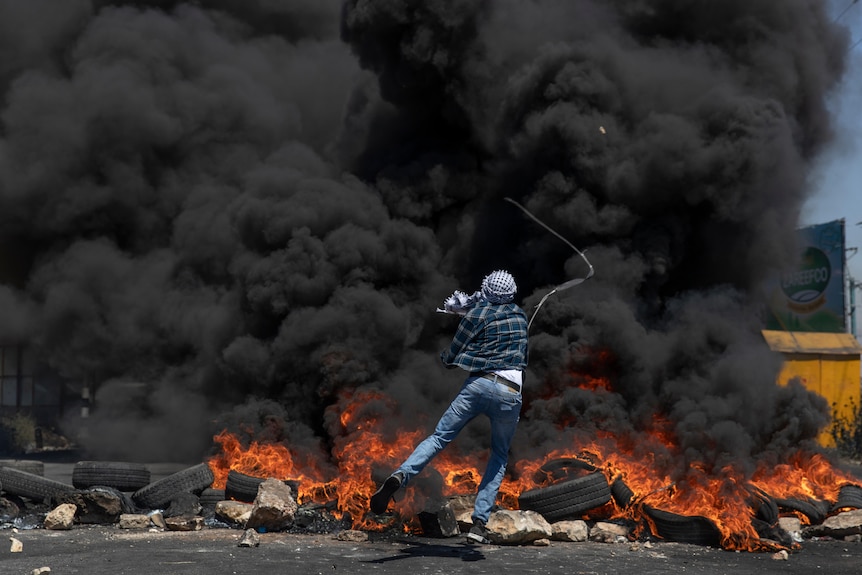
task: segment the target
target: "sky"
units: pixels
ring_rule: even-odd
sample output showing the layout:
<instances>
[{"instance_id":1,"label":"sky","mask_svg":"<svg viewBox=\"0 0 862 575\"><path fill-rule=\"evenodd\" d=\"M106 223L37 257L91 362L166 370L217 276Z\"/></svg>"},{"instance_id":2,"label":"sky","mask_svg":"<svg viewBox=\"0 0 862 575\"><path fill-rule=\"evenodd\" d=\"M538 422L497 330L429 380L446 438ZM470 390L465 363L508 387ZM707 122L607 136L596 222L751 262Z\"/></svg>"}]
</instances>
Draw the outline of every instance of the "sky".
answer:
<instances>
[{"instance_id":1,"label":"sky","mask_svg":"<svg viewBox=\"0 0 862 575\"><path fill-rule=\"evenodd\" d=\"M862 224L862 204L859 193L862 180L862 116L862 24L862 3L857 0L832 0L832 10L839 22L847 26L851 32L851 53L848 58L845 78L830 102L835 115L834 126L836 139L824 152L816 164L812 176L812 195L804 207L801 224L810 225L845 219L845 235L849 275L857 281L862 281ZM862 316L857 312L855 336L862 333ZM856 304L862 302L862 291L856 289Z\"/></svg>"}]
</instances>

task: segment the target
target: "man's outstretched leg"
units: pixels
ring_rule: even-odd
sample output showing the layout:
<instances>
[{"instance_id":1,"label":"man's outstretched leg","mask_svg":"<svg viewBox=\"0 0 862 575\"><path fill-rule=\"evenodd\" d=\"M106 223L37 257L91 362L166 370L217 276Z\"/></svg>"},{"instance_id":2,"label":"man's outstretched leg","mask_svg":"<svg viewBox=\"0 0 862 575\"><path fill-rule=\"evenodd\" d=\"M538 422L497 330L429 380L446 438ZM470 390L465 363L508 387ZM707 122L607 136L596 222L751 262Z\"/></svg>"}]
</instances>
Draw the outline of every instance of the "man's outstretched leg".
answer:
<instances>
[{"instance_id":1,"label":"man's outstretched leg","mask_svg":"<svg viewBox=\"0 0 862 575\"><path fill-rule=\"evenodd\" d=\"M395 493L402 485L404 481L404 475L396 471L386 479L372 496L370 500L370 507L372 512L376 514L381 514L386 511L389 503Z\"/></svg>"},{"instance_id":2,"label":"man's outstretched leg","mask_svg":"<svg viewBox=\"0 0 862 575\"><path fill-rule=\"evenodd\" d=\"M433 433L420 443L404 463L391 475L386 479L372 496L370 502L371 511L376 514L384 513L393 495L413 477L422 471L426 465L458 435L465 425L483 409L485 403L481 391L471 378L467 380L459 393L441 417Z\"/></svg>"}]
</instances>

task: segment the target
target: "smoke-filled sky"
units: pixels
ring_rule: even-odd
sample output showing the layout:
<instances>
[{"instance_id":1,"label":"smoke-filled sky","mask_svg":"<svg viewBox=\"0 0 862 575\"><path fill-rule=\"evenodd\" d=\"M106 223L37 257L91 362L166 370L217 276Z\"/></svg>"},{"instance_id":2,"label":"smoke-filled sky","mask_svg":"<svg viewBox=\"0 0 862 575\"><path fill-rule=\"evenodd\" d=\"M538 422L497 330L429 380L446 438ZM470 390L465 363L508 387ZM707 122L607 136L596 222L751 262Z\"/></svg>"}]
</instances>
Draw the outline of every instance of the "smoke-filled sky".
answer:
<instances>
[{"instance_id":1,"label":"smoke-filled sky","mask_svg":"<svg viewBox=\"0 0 862 575\"><path fill-rule=\"evenodd\" d=\"M816 161L810 179L813 192L803 209L801 222L805 225L813 225L844 218L846 243L849 250L847 263L849 273L855 281L862 281L862 218L862 205L859 201L859 183L862 179L862 166L858 160L862 145L862 45L862 5L856 0L831 0L830 11L836 21L850 30L851 41L846 64L846 72L838 88L828 100L834 118L833 123L835 136L825 148ZM855 323L857 338L862 326L862 320L857 312ZM862 292L856 289L856 302L862 301ZM848 332L854 323L848 319Z\"/></svg>"},{"instance_id":2,"label":"smoke-filled sky","mask_svg":"<svg viewBox=\"0 0 862 575\"><path fill-rule=\"evenodd\" d=\"M827 104L844 74L851 35L818 0L673 1L583 0L200 1L0 0L0 208L3 266L0 338L30 341L56 371L94 386L96 403L85 446L100 456L195 460L211 449L213 433L224 425L284 442L330 445L339 431L323 419L358 390L382 390L396 407L377 406L390 428L432 424L460 385L463 374L442 369L438 358L458 320L433 311L455 288L471 292L491 269L507 268L519 281L518 301L529 311L552 286L586 273L585 264L569 248L502 199L513 197L583 250L597 270L594 279L550 298L532 324L525 408L513 452L519 457L540 456L563 442L586 440L602 430L623 437L660 426L679 442L679 465L767 459L811 440L825 419L825 404L798 386L775 386L780 361L761 340L757 286L769 269L789 261L815 158L833 141L834 119ZM579 384L595 376L608 379L611 391L596 393ZM483 444L480 426L466 432L459 449Z\"/></svg>"}]
</instances>

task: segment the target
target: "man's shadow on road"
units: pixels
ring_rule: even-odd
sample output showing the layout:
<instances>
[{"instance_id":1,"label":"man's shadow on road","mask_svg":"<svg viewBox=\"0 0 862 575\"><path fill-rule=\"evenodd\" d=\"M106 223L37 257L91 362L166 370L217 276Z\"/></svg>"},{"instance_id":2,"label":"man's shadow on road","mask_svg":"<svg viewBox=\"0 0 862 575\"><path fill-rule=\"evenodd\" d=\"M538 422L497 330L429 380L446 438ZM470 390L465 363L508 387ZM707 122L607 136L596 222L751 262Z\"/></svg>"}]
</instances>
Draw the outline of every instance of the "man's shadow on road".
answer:
<instances>
[{"instance_id":1,"label":"man's shadow on road","mask_svg":"<svg viewBox=\"0 0 862 575\"><path fill-rule=\"evenodd\" d=\"M406 548L400 550L400 554L398 555L371 560L366 562L372 563L381 564L413 557L439 557L444 558L448 557L459 558L463 561L477 561L486 559L485 555L475 546L467 544L457 545L447 545L429 544L418 542L410 542Z\"/></svg>"}]
</instances>

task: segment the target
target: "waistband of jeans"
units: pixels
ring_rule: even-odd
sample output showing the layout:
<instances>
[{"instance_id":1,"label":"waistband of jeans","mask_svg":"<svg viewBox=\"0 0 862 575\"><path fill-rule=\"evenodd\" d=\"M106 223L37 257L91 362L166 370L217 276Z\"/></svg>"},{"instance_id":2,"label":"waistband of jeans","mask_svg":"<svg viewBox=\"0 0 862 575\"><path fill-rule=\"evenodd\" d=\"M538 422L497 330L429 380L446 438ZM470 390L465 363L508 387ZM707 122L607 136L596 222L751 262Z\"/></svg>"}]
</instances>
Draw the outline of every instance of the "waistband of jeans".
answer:
<instances>
[{"instance_id":1,"label":"waistband of jeans","mask_svg":"<svg viewBox=\"0 0 862 575\"><path fill-rule=\"evenodd\" d=\"M521 393L521 385L492 372L481 371L470 374L475 377L480 377L501 384L518 393Z\"/></svg>"}]
</instances>

